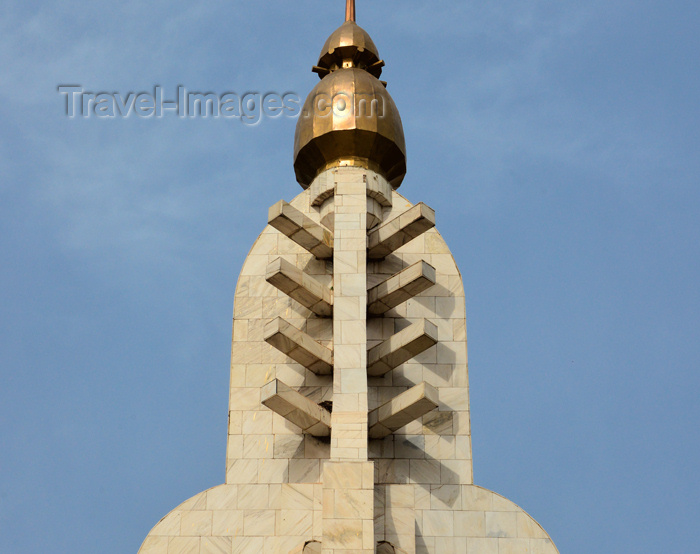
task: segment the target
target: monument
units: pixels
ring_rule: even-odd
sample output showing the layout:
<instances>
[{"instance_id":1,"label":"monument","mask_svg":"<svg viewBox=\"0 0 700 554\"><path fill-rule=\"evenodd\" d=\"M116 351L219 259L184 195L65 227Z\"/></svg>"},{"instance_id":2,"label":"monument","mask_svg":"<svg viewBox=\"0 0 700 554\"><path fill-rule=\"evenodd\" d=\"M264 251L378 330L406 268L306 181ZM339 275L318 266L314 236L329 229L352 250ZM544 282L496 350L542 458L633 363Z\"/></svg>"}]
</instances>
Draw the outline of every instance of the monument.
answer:
<instances>
[{"instance_id":1,"label":"monument","mask_svg":"<svg viewBox=\"0 0 700 554\"><path fill-rule=\"evenodd\" d=\"M298 121L294 143L294 171L303 191L289 202L281 201L269 208L268 224L255 242L243 266L235 291L226 472L225 483L189 498L155 525L140 548L139 554L318 554L385 553L554 554L558 552L543 528L516 504L473 483L464 294L462 279L448 247L435 228L435 212L423 203L413 204L397 192L406 172L405 142L399 112L380 78L384 64L371 37L355 23L355 0L347 0L346 21L327 39L314 70L322 79L308 96Z\"/></svg>"}]
</instances>

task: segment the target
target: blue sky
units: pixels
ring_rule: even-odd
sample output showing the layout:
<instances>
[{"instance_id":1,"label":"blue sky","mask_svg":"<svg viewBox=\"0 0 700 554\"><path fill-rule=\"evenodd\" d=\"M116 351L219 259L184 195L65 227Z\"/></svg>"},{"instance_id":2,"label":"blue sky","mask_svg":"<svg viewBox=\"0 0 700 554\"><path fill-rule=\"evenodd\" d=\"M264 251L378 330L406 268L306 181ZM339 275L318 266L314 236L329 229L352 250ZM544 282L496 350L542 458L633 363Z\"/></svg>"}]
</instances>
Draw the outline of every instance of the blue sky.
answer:
<instances>
[{"instance_id":1,"label":"blue sky","mask_svg":"<svg viewBox=\"0 0 700 554\"><path fill-rule=\"evenodd\" d=\"M429 204L463 274L466 285L475 480L521 505L546 527L563 554L695 552L699 507L700 271L700 72L699 3L688 1L359 1L357 22L370 32L387 64L384 76L403 117L410 169L400 191L410 200ZM244 257L266 222L267 207L299 193L292 169L293 118L265 119L255 127L224 119L66 118L58 84L80 84L88 91L140 92L158 85L171 92L180 84L197 91L294 91L303 98L318 80L310 71L327 36L343 21L341 0L288 2L70 1L58 2L3 0L0 24L0 367L0 551L4 554L122 554L136 551L152 525L178 503L224 479L229 351L234 286Z\"/></svg>"}]
</instances>

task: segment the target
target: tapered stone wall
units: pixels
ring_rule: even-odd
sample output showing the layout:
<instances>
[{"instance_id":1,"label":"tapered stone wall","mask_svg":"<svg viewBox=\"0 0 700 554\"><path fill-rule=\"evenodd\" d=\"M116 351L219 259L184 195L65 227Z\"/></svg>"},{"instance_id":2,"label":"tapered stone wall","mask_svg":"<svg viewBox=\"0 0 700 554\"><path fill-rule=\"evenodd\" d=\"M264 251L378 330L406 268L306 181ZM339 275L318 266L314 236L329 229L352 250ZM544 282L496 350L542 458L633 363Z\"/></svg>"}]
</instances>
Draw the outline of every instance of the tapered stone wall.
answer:
<instances>
[{"instance_id":1,"label":"tapered stone wall","mask_svg":"<svg viewBox=\"0 0 700 554\"><path fill-rule=\"evenodd\" d=\"M329 553L374 552L506 554L552 554L557 552L546 532L520 508L496 494L473 485L464 293L461 276L445 242L433 225L432 209L411 203L390 188L381 175L358 167L340 167L322 173L310 187L287 204L279 203L270 210L270 220L245 260L235 292L228 436L225 484L201 493L174 510L153 529L139 551L143 554L204 554L316 552Z\"/></svg>"}]
</instances>

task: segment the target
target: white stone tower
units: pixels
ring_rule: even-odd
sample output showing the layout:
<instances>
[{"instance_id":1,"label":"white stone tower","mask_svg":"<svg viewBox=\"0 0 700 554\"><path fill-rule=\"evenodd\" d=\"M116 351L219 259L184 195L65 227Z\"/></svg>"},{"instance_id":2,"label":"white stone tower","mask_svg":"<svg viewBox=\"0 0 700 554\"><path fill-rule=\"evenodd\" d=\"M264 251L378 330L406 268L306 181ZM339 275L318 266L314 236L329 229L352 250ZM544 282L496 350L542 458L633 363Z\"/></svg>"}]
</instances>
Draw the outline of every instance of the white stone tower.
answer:
<instances>
[{"instance_id":1,"label":"white stone tower","mask_svg":"<svg viewBox=\"0 0 700 554\"><path fill-rule=\"evenodd\" d=\"M434 211L422 203L414 205L396 192L406 172L405 144L399 114L380 77L384 63L369 35L356 24L354 1L347 0L346 22L328 38L315 70L322 79L306 100L296 130L294 164L297 179L305 190L290 202L280 201L269 209L268 225L256 241L245 262L235 291L226 482L182 503L159 522L144 541L139 554L263 554L314 553L556 554L557 550L543 529L525 512L507 499L473 484L464 295L461 277L449 249L435 228Z\"/></svg>"}]
</instances>

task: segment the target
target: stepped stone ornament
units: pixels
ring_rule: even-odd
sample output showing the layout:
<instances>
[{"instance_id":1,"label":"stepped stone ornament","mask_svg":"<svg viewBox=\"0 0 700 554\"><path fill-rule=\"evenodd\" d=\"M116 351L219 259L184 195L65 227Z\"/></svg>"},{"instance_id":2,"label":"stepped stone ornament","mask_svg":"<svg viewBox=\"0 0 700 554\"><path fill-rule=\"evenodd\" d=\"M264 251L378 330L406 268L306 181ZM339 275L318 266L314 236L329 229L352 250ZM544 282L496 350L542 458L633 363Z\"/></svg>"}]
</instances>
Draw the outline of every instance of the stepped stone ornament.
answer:
<instances>
[{"instance_id":1,"label":"stepped stone ornament","mask_svg":"<svg viewBox=\"0 0 700 554\"><path fill-rule=\"evenodd\" d=\"M246 258L235 292L225 483L191 497L158 522L142 544L139 554L326 554L375 553L554 554L558 552L543 527L512 502L473 483L464 293L462 279L448 248L435 227L435 212L422 203L414 205L396 192L406 172L405 144L399 113L379 77L384 64L370 36L355 23L355 2L347 0L346 22L330 36L314 69L322 80L306 102L311 106L318 91L365 93L386 103L384 113L358 115L350 104L326 117L312 111L298 120L294 147L296 176L304 191L289 202L281 201L269 208L268 223Z\"/></svg>"}]
</instances>

